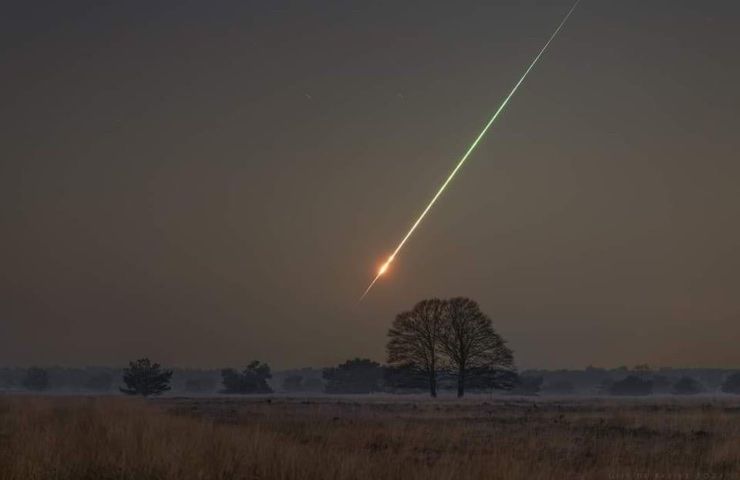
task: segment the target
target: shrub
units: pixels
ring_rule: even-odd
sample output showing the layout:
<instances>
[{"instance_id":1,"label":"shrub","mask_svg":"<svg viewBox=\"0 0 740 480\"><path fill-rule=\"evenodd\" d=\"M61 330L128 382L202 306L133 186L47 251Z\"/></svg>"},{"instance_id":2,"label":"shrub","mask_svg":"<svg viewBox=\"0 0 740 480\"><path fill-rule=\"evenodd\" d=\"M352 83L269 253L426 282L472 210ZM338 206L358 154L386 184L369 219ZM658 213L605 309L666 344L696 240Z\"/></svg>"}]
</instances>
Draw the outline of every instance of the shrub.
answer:
<instances>
[{"instance_id":1,"label":"shrub","mask_svg":"<svg viewBox=\"0 0 740 480\"><path fill-rule=\"evenodd\" d=\"M613 383L609 389L609 393L613 395L624 395L628 396L631 395L638 396L649 395L652 393L653 387L652 381L646 379L642 379L634 375L630 375L624 379Z\"/></svg>"},{"instance_id":2,"label":"shrub","mask_svg":"<svg viewBox=\"0 0 740 480\"><path fill-rule=\"evenodd\" d=\"M120 392L130 395L140 395L144 396L155 395L159 395L171 389L169 385L173 372L169 370L162 370L158 363L153 363L147 358L143 358L129 363L129 367L124 369L123 378L126 388L120 388Z\"/></svg>"},{"instance_id":3,"label":"shrub","mask_svg":"<svg viewBox=\"0 0 740 480\"><path fill-rule=\"evenodd\" d=\"M29 390L38 391L42 391L47 389L49 385L49 379L47 371L38 367L32 367L27 370L22 382L23 387Z\"/></svg>"},{"instance_id":4,"label":"shrub","mask_svg":"<svg viewBox=\"0 0 740 480\"><path fill-rule=\"evenodd\" d=\"M382 391L383 368L376 362L366 359L356 359L347 361L333 368L327 368L323 370L323 376L327 383L325 389L326 393L346 393L363 394Z\"/></svg>"},{"instance_id":5,"label":"shrub","mask_svg":"<svg viewBox=\"0 0 740 480\"><path fill-rule=\"evenodd\" d=\"M726 378L721 388L723 392L727 393L736 394L740 394L740 373L735 373Z\"/></svg>"},{"instance_id":6,"label":"shrub","mask_svg":"<svg viewBox=\"0 0 740 480\"><path fill-rule=\"evenodd\" d=\"M672 390L674 394L683 395L691 395L701 393L703 390L703 388L699 382L692 378L687 376L684 376L675 383Z\"/></svg>"}]
</instances>

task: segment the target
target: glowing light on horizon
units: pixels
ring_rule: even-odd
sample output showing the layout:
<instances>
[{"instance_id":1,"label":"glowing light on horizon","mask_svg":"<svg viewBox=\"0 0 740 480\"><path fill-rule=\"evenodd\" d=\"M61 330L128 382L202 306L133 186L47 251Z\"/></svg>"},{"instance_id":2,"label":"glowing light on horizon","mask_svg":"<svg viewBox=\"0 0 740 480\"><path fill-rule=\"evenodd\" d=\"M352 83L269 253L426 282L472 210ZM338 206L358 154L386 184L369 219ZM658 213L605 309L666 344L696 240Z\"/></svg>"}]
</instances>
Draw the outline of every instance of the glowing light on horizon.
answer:
<instances>
[{"instance_id":1,"label":"glowing light on horizon","mask_svg":"<svg viewBox=\"0 0 740 480\"><path fill-rule=\"evenodd\" d=\"M367 295L373 286L386 271L392 262L432 207L481 140L514 95L529 73L533 69L535 65L564 25L577 6L580 0L576 1L540 51L507 96L459 161L450 174L412 225L406 234L399 243L396 248L386 261L379 269L377 274L360 298L360 302Z\"/></svg>"}]
</instances>

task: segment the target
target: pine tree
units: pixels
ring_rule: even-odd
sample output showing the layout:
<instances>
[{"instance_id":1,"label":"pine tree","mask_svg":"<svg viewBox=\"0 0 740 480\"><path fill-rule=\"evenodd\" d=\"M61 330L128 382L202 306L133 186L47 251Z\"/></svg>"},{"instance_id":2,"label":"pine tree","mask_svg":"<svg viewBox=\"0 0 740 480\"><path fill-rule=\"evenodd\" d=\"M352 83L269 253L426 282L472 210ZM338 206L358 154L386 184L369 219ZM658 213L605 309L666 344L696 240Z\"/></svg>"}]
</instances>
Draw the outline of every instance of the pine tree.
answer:
<instances>
[{"instance_id":1,"label":"pine tree","mask_svg":"<svg viewBox=\"0 0 740 480\"><path fill-rule=\"evenodd\" d=\"M162 370L158 363L152 363L147 357L136 361L129 362L129 368L124 369L123 374L123 380L128 388L120 388L120 392L130 395L140 395L145 396L154 395L158 395L166 391L170 390L170 382L173 372L170 370Z\"/></svg>"}]
</instances>

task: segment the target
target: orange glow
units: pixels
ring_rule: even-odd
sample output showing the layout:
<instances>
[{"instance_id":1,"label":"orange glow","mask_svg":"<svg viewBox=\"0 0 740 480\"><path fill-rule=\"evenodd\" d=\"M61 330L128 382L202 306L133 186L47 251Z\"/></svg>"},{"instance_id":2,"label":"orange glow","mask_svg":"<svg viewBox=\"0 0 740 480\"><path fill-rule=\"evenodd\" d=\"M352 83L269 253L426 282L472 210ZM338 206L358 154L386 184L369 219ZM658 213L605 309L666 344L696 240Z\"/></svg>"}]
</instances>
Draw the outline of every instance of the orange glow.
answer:
<instances>
[{"instance_id":1,"label":"orange glow","mask_svg":"<svg viewBox=\"0 0 740 480\"><path fill-rule=\"evenodd\" d=\"M372 287L382 275L386 272L390 265L393 261L395 257L395 253L389 257L386 261L378 270L378 272L374 279L367 288L363 294L360 299L361 301L365 297Z\"/></svg>"},{"instance_id":2,"label":"orange glow","mask_svg":"<svg viewBox=\"0 0 740 480\"><path fill-rule=\"evenodd\" d=\"M378 275L382 275L385 273L389 266L389 263L387 262L380 267L378 271Z\"/></svg>"},{"instance_id":3,"label":"orange glow","mask_svg":"<svg viewBox=\"0 0 740 480\"><path fill-rule=\"evenodd\" d=\"M509 93L469 147L448 176L431 199L424 209L416 219L406 234L398 244L393 252L388 259L379 269L378 273L360 298L360 302L365 297L380 276L382 276L417 228L458 172L504 109L513 96L563 27L581 0L575 0L574 4L542 48L532 61Z\"/></svg>"}]
</instances>

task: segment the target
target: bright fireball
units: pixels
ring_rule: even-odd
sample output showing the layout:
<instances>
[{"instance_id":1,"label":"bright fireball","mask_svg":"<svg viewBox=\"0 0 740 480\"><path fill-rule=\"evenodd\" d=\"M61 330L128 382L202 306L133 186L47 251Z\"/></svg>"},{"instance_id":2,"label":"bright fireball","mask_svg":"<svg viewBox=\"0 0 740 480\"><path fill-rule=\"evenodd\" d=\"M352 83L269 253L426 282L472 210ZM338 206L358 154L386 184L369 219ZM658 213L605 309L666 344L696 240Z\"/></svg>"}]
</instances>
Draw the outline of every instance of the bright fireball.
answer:
<instances>
[{"instance_id":1,"label":"bright fireball","mask_svg":"<svg viewBox=\"0 0 740 480\"><path fill-rule=\"evenodd\" d=\"M389 262L385 262L379 269L378 272L378 276L382 275L385 273L389 266Z\"/></svg>"}]
</instances>

